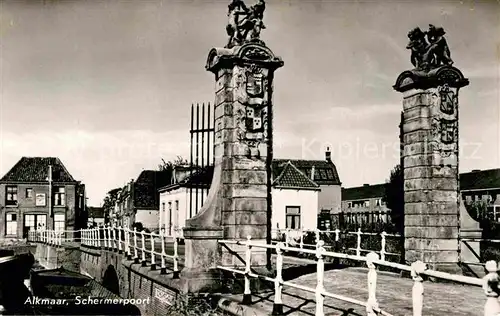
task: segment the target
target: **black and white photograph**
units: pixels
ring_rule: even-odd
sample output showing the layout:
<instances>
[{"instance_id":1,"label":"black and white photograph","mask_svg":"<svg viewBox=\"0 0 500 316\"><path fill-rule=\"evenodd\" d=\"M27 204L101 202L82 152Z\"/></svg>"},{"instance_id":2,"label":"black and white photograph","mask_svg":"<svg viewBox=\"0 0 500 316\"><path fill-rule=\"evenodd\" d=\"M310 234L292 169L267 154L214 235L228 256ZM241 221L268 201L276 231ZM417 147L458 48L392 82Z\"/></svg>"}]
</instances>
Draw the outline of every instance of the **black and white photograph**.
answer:
<instances>
[{"instance_id":1,"label":"black and white photograph","mask_svg":"<svg viewBox=\"0 0 500 316\"><path fill-rule=\"evenodd\" d=\"M283 316L500 316L500 0L0 0L0 315Z\"/></svg>"}]
</instances>

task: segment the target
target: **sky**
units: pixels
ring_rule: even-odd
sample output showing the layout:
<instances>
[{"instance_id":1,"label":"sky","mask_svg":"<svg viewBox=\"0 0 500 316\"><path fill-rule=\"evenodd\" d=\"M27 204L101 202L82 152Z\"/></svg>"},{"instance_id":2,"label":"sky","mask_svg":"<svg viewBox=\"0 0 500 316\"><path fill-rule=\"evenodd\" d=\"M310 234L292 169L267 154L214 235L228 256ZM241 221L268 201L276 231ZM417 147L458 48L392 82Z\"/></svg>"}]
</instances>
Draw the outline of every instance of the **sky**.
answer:
<instances>
[{"instance_id":1,"label":"sky","mask_svg":"<svg viewBox=\"0 0 500 316\"><path fill-rule=\"evenodd\" d=\"M204 68L210 48L225 46L228 0L56 1L0 0L0 175L5 174L23 156L58 156L74 178L85 182L90 205L99 206L108 191L138 177L142 169L155 169L160 161L189 156L189 136L190 104L214 101L214 76ZM268 0L261 38L286 64L276 72L274 82L274 148L276 158L323 159L326 146L330 148L343 185L347 187L384 182L399 159L399 124L402 95L391 88L401 71L412 68L409 51L405 49L408 31L418 25L424 30L430 24L444 27L454 63L470 80L470 85L460 90L460 172L500 167L500 1L366 1Z\"/></svg>"}]
</instances>

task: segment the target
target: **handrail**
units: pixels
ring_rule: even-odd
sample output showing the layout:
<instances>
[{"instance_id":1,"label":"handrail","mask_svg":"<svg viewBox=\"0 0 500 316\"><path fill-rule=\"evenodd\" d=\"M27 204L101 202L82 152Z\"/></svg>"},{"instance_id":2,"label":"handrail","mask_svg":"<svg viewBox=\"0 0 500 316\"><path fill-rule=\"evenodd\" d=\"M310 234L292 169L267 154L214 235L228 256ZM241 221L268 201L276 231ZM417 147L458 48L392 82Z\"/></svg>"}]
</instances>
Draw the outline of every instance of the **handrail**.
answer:
<instances>
[{"instance_id":1,"label":"handrail","mask_svg":"<svg viewBox=\"0 0 500 316\"><path fill-rule=\"evenodd\" d=\"M28 232L28 241L44 243L53 246L62 246L63 242L68 241L79 241L83 247L87 247L115 251L126 254L128 259L139 263L143 266L147 266L149 261L151 270L156 270L156 259L159 258L161 263L160 270L160 274L166 274L166 259L173 261L173 278L179 278L179 258L178 249L180 237L176 228L174 228L172 236L165 236L163 230L158 234L151 232L139 231L135 228L132 230L126 227L107 226L71 231L39 230ZM168 254L165 249L167 243L173 243L173 254ZM79 238L65 238L64 236L69 233L79 235ZM162 251L157 251L155 246L158 242Z\"/></svg>"},{"instance_id":2,"label":"handrail","mask_svg":"<svg viewBox=\"0 0 500 316\"><path fill-rule=\"evenodd\" d=\"M497 272L498 271L497 262L491 261L485 264L488 274L483 279L459 275L428 269L427 265L421 261L414 262L411 266L382 260L377 253L371 252L364 256L333 252L325 249L323 240L318 242L315 250L287 246L282 242L275 244L252 243L250 235L246 241L230 240L219 240L219 244L232 245L246 245L247 253L244 272L234 267L217 266L221 270L244 275L245 283L244 302L246 297L250 296L250 278L256 278L275 283L275 296L273 310L282 311L282 287L286 286L314 293L316 297L316 315L324 315L323 305L325 296L366 307L367 315L373 316L378 315L391 315L379 307L376 296L377 271L375 266L383 266L397 269L410 273L414 282L412 293L413 316L422 316L423 298L423 276L433 277L472 286L482 286L487 296L487 301L484 308L485 315L498 316L492 312L500 309L500 303L498 302L499 284L500 277ZM368 269L368 298L365 302L326 291L323 286L324 272L324 261L327 257L353 260L365 262ZM306 286L287 281L283 281L282 274L284 251L289 252L305 253L315 255L317 259L317 274L318 282L316 288ZM275 278L259 275L251 271L250 258L252 248L274 249L276 253L276 274Z\"/></svg>"},{"instance_id":3,"label":"handrail","mask_svg":"<svg viewBox=\"0 0 500 316\"><path fill-rule=\"evenodd\" d=\"M295 239L290 236L300 234L294 238L300 238L299 245L302 250L307 247L315 249L317 244L321 239L321 234L334 233L335 235L335 243L339 242L341 234L356 235L357 237L356 244L356 248L348 248L347 250L355 251L358 256L361 256L361 252L375 252L380 254L382 260L386 260L386 256L401 256L401 253L394 253L386 251L387 238L400 238L403 236L396 234L389 234L384 231L379 233L362 232L360 227L356 232L343 231L343 232L338 228L334 230L304 229L297 230L291 229L284 229L285 239L285 246L296 243L291 241ZM362 236L381 236L381 246L380 250L366 249L362 249L361 246ZM304 243L304 232L315 232L315 244L310 244ZM276 233L280 234L282 230L276 229L278 230L271 230L271 234ZM325 246L325 248L334 248L334 246Z\"/></svg>"}]
</instances>

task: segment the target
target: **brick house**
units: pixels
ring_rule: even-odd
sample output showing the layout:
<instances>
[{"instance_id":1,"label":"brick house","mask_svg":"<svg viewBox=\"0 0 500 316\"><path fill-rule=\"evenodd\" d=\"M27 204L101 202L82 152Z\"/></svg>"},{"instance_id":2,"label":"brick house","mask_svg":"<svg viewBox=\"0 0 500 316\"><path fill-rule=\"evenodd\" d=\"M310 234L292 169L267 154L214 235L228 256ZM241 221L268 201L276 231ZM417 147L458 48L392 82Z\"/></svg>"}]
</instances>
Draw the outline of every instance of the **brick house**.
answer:
<instances>
[{"instance_id":1,"label":"brick house","mask_svg":"<svg viewBox=\"0 0 500 316\"><path fill-rule=\"evenodd\" d=\"M87 209L88 217L88 221L87 227L96 227L103 226L105 221L104 211L104 207L88 207Z\"/></svg>"},{"instance_id":2,"label":"brick house","mask_svg":"<svg viewBox=\"0 0 500 316\"><path fill-rule=\"evenodd\" d=\"M62 230L76 230L86 226L85 202L85 186L72 177L59 158L49 157L22 157L0 180L0 238L26 238L28 231L39 228Z\"/></svg>"},{"instance_id":3,"label":"brick house","mask_svg":"<svg viewBox=\"0 0 500 316\"><path fill-rule=\"evenodd\" d=\"M459 178L461 195L466 205L475 202L483 201L487 206L489 215L494 221L500 221L500 167L499 169L479 170L474 170L470 172L460 174ZM385 211L389 210L382 201L384 195L386 183L371 185L366 184L360 187L342 188L342 212L364 212Z\"/></svg>"},{"instance_id":4,"label":"brick house","mask_svg":"<svg viewBox=\"0 0 500 316\"><path fill-rule=\"evenodd\" d=\"M133 223L141 223L143 227L151 230L155 230L159 228L158 214L159 212L159 200L158 189L171 182L171 172L165 171L143 170L135 181L131 181L123 187L117 200L115 211L119 214L120 219L118 223L127 227L132 228Z\"/></svg>"},{"instance_id":5,"label":"brick house","mask_svg":"<svg viewBox=\"0 0 500 316\"><path fill-rule=\"evenodd\" d=\"M341 183L335 166L331 160L330 152L326 151L325 160L313 160L273 159L271 166L273 184L272 197L272 228L309 229L316 228L318 215L321 211L329 213L340 212L341 200ZM213 166L209 166L190 176L184 177L179 181L159 189L160 201L159 218L160 228L164 228L167 235L172 232L174 228L181 228L185 226L185 221L196 214L195 205L201 206L211 184L213 173ZM197 187L199 194L195 194Z\"/></svg>"}]
</instances>

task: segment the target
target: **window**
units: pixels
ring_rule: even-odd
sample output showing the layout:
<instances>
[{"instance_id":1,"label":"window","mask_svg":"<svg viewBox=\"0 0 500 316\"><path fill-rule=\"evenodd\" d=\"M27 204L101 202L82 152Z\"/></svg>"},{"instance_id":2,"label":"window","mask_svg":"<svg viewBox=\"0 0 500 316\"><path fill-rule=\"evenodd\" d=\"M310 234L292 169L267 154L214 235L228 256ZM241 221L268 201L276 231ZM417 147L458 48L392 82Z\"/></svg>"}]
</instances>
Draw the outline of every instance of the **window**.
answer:
<instances>
[{"instance_id":1,"label":"window","mask_svg":"<svg viewBox=\"0 0 500 316\"><path fill-rule=\"evenodd\" d=\"M348 202L348 208L352 208L352 202Z\"/></svg>"},{"instance_id":2,"label":"window","mask_svg":"<svg viewBox=\"0 0 500 316\"><path fill-rule=\"evenodd\" d=\"M6 189L6 205L17 205L17 199L18 201L17 194L17 186L7 186Z\"/></svg>"},{"instance_id":3,"label":"window","mask_svg":"<svg viewBox=\"0 0 500 316\"><path fill-rule=\"evenodd\" d=\"M365 207L369 207L370 206L370 202L369 201L365 201L364 204Z\"/></svg>"},{"instance_id":4,"label":"window","mask_svg":"<svg viewBox=\"0 0 500 316\"><path fill-rule=\"evenodd\" d=\"M17 214L11 213L7 214L6 215L6 235L17 235Z\"/></svg>"},{"instance_id":5,"label":"window","mask_svg":"<svg viewBox=\"0 0 500 316\"><path fill-rule=\"evenodd\" d=\"M377 199L376 202L376 206L381 206L382 203L380 202L382 202L381 199Z\"/></svg>"},{"instance_id":6,"label":"window","mask_svg":"<svg viewBox=\"0 0 500 316\"><path fill-rule=\"evenodd\" d=\"M27 188L26 191L25 195L27 199L28 198L33 198L33 189L31 188Z\"/></svg>"},{"instance_id":7,"label":"window","mask_svg":"<svg viewBox=\"0 0 500 316\"><path fill-rule=\"evenodd\" d=\"M300 224L301 226L300 219L300 206L286 206L286 228L291 229L300 229Z\"/></svg>"},{"instance_id":8,"label":"window","mask_svg":"<svg viewBox=\"0 0 500 316\"><path fill-rule=\"evenodd\" d=\"M55 231L64 231L65 229L65 215L63 214L55 214L54 217L54 227Z\"/></svg>"},{"instance_id":9,"label":"window","mask_svg":"<svg viewBox=\"0 0 500 316\"><path fill-rule=\"evenodd\" d=\"M65 204L65 187L55 187L54 190L54 206L64 206Z\"/></svg>"},{"instance_id":10,"label":"window","mask_svg":"<svg viewBox=\"0 0 500 316\"><path fill-rule=\"evenodd\" d=\"M25 215L24 216L24 221L23 236L26 237L28 231L37 229L38 230L43 229L47 229L46 224L46 215L38 214L40 215L31 214L27 214Z\"/></svg>"}]
</instances>

